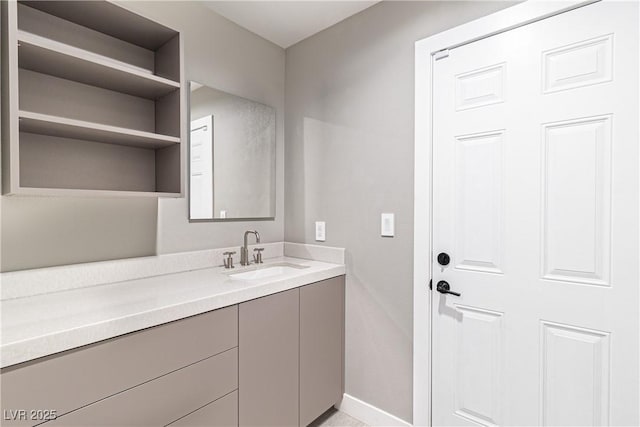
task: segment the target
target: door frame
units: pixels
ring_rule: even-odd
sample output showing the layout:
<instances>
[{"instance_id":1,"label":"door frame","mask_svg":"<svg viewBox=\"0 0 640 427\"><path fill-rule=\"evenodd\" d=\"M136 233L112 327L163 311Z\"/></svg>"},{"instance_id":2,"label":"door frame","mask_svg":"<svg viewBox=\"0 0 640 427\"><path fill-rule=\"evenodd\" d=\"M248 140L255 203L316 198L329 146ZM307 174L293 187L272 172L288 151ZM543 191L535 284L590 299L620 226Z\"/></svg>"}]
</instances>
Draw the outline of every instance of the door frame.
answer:
<instances>
[{"instance_id":1,"label":"door frame","mask_svg":"<svg viewBox=\"0 0 640 427\"><path fill-rule=\"evenodd\" d=\"M415 45L415 103L414 164L414 218L413 301L413 426L431 426L431 379L432 315L431 311L432 295L428 288L431 276L432 230L432 141L433 113L432 97L433 77L432 69L435 55L454 48L590 4L602 0L569 0L553 2L541 2L530 0L484 17L417 41Z\"/></svg>"}]
</instances>

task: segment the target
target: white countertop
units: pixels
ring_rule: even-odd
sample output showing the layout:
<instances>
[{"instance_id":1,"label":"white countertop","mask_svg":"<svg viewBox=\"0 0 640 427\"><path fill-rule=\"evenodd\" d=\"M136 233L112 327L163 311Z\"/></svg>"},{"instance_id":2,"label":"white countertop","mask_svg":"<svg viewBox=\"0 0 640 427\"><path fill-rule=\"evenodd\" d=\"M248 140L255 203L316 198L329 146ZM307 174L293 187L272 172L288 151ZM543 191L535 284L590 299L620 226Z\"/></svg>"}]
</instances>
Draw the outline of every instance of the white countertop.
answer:
<instances>
[{"instance_id":1,"label":"white countertop","mask_svg":"<svg viewBox=\"0 0 640 427\"><path fill-rule=\"evenodd\" d=\"M157 325L239 303L333 277L345 274L345 265L287 257L279 257L267 260L258 268L265 268L271 264L285 262L308 266L276 277L247 281L231 278L222 267L207 268L50 293L4 300L0 302L0 315L2 320L0 342L0 366L5 367ZM232 269L233 273L257 267L251 266Z\"/></svg>"}]
</instances>

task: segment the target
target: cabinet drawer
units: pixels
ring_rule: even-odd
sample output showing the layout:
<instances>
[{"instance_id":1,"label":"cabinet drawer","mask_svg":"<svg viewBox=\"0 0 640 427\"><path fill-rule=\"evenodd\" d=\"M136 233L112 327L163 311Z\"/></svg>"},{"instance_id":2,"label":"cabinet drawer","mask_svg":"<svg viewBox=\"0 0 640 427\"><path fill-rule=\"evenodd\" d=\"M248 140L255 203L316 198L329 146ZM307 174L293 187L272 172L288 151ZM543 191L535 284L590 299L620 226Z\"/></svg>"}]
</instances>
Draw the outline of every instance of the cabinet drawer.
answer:
<instances>
[{"instance_id":1,"label":"cabinet drawer","mask_svg":"<svg viewBox=\"0 0 640 427\"><path fill-rule=\"evenodd\" d=\"M171 427L229 427L238 425L238 392L236 391L231 393L170 424Z\"/></svg>"},{"instance_id":2,"label":"cabinet drawer","mask_svg":"<svg viewBox=\"0 0 640 427\"><path fill-rule=\"evenodd\" d=\"M0 378L2 385L2 410L29 409L44 409L55 410L60 415L155 378L193 363L237 346L237 305L114 338L55 355L3 369ZM27 421L15 421L2 425L30 425ZM208 399L204 404L214 399Z\"/></svg>"},{"instance_id":3,"label":"cabinet drawer","mask_svg":"<svg viewBox=\"0 0 640 427\"><path fill-rule=\"evenodd\" d=\"M237 371L238 349L234 348L225 352L143 384L65 415L45 425L70 427L75 426L119 426L154 427L166 425L200 408L232 391L237 389Z\"/></svg>"}]
</instances>

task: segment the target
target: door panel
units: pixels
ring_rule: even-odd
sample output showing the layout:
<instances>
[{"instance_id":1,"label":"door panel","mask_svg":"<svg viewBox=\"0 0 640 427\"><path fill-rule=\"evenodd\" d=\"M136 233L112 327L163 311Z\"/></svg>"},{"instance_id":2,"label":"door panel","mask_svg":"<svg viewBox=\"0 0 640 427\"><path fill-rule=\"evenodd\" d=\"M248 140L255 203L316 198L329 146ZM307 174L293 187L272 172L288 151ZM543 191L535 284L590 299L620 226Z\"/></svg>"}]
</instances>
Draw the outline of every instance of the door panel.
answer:
<instances>
[{"instance_id":1,"label":"door panel","mask_svg":"<svg viewBox=\"0 0 640 427\"><path fill-rule=\"evenodd\" d=\"M503 314L487 310L464 306L456 304L460 319L457 330L457 347L456 351L457 363L457 378L455 394L456 400L456 414L462 417L483 425L496 425L500 412L501 399L500 392L502 387L503 367L502 359L503 355L502 345L504 340L503 327Z\"/></svg>"},{"instance_id":2,"label":"door panel","mask_svg":"<svg viewBox=\"0 0 640 427\"><path fill-rule=\"evenodd\" d=\"M542 166L544 171L542 192L543 202L542 218L543 230L542 240L543 278L587 284L607 286L609 281L610 237L610 196L611 174L610 168L611 154L611 115L543 125L543 145Z\"/></svg>"},{"instance_id":3,"label":"door panel","mask_svg":"<svg viewBox=\"0 0 640 427\"><path fill-rule=\"evenodd\" d=\"M455 268L470 271L501 273L500 267L502 255L502 150L504 131L485 133L456 137L455 146L456 155L455 198L456 211L455 226L456 245L454 254Z\"/></svg>"},{"instance_id":4,"label":"door panel","mask_svg":"<svg viewBox=\"0 0 640 427\"><path fill-rule=\"evenodd\" d=\"M638 2L600 2L452 49L448 57L434 61L433 196L433 284L446 280L458 296L434 292L432 344L432 425L638 425L639 296L638 291ZM439 252L449 253L453 262L443 267L435 259Z\"/></svg>"},{"instance_id":5,"label":"door panel","mask_svg":"<svg viewBox=\"0 0 640 427\"><path fill-rule=\"evenodd\" d=\"M609 360L610 344L609 333L547 322L541 322L541 417L543 425L566 426L609 425Z\"/></svg>"},{"instance_id":6,"label":"door panel","mask_svg":"<svg viewBox=\"0 0 640 427\"><path fill-rule=\"evenodd\" d=\"M547 93L605 82L612 80L612 56L613 40L612 33L604 36L575 43L571 45L559 47L543 53L543 68L544 92Z\"/></svg>"},{"instance_id":7,"label":"door panel","mask_svg":"<svg viewBox=\"0 0 640 427\"><path fill-rule=\"evenodd\" d=\"M456 111L479 107L497 103L504 102L504 89L505 63L463 73L456 77Z\"/></svg>"}]
</instances>

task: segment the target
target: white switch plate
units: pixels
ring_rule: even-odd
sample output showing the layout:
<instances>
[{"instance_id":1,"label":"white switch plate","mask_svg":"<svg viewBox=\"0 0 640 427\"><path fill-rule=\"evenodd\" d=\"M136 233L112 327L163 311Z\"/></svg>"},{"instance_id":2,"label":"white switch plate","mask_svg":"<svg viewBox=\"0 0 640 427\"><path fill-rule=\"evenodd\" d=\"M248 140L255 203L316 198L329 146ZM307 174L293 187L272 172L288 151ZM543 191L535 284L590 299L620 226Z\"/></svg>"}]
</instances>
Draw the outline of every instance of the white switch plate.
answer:
<instances>
[{"instance_id":1,"label":"white switch plate","mask_svg":"<svg viewBox=\"0 0 640 427\"><path fill-rule=\"evenodd\" d=\"M226 210L221 210L220 213L220 217L221 219L225 219L226 218L226 214L227 214Z\"/></svg>"},{"instance_id":2,"label":"white switch plate","mask_svg":"<svg viewBox=\"0 0 640 427\"><path fill-rule=\"evenodd\" d=\"M394 213L381 213L381 236L386 237L394 237Z\"/></svg>"},{"instance_id":3,"label":"white switch plate","mask_svg":"<svg viewBox=\"0 0 640 427\"><path fill-rule=\"evenodd\" d=\"M315 223L315 237L316 241L325 241L326 233L325 221L318 221L316 222Z\"/></svg>"}]
</instances>

